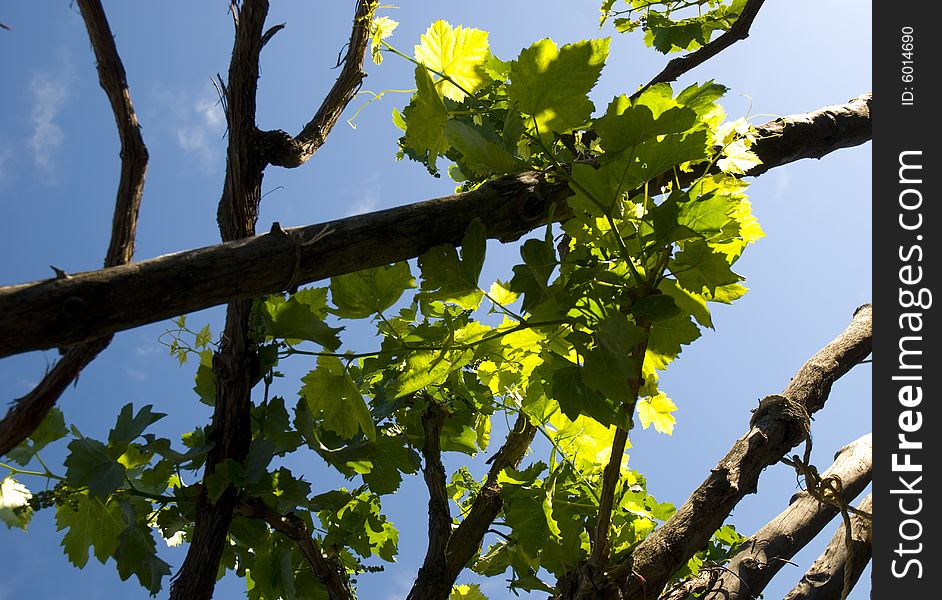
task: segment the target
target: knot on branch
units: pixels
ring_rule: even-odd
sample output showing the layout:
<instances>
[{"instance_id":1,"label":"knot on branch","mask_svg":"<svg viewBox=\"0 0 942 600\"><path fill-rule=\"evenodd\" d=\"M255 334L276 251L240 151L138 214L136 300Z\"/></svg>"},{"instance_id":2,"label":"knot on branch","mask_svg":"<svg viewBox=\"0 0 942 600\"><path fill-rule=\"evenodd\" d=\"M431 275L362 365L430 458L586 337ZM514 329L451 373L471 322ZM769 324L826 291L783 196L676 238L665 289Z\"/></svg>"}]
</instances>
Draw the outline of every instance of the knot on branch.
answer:
<instances>
[{"instance_id":1,"label":"knot on branch","mask_svg":"<svg viewBox=\"0 0 942 600\"><path fill-rule=\"evenodd\" d=\"M257 146L258 154L264 163L287 168L295 168L303 164L309 154L306 144L282 130L257 131Z\"/></svg>"},{"instance_id":2,"label":"knot on branch","mask_svg":"<svg viewBox=\"0 0 942 600\"><path fill-rule=\"evenodd\" d=\"M804 405L785 396L776 394L771 394L761 399L758 407L754 410L749 422L751 427L765 430L779 425L784 428L786 439L792 441L792 445L810 439L810 415Z\"/></svg>"}]
</instances>

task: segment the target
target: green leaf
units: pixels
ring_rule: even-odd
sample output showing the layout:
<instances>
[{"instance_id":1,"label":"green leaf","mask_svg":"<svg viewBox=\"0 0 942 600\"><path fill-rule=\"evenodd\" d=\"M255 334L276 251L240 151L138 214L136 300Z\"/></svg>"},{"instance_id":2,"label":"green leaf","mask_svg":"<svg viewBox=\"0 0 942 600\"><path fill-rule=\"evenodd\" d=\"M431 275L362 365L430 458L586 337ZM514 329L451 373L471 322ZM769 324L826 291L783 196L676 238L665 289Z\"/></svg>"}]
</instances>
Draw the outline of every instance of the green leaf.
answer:
<instances>
[{"instance_id":1,"label":"green leaf","mask_svg":"<svg viewBox=\"0 0 942 600\"><path fill-rule=\"evenodd\" d=\"M680 353L682 346L690 343L700 337L700 330L688 315L681 314L673 318L652 323L645 358L646 365L663 371Z\"/></svg>"},{"instance_id":2,"label":"green leaf","mask_svg":"<svg viewBox=\"0 0 942 600\"><path fill-rule=\"evenodd\" d=\"M488 600L487 596L482 593L478 584L473 584L467 585L463 584L454 586L448 600Z\"/></svg>"},{"instance_id":3,"label":"green leaf","mask_svg":"<svg viewBox=\"0 0 942 600\"><path fill-rule=\"evenodd\" d=\"M53 406L40 424L29 437L5 455L14 463L24 466L30 462L36 453L48 445L66 436L68 431L65 425L63 413L57 408Z\"/></svg>"},{"instance_id":4,"label":"green leaf","mask_svg":"<svg viewBox=\"0 0 942 600\"><path fill-rule=\"evenodd\" d=\"M66 479L69 484L76 487L87 486L90 494L95 497L106 498L123 484L126 471L125 467L109 456L107 447L99 441L88 438L81 438L72 441L68 446L70 453L64 462L67 468Z\"/></svg>"},{"instance_id":5,"label":"green leaf","mask_svg":"<svg viewBox=\"0 0 942 600\"><path fill-rule=\"evenodd\" d=\"M306 290L307 294L298 295L301 291L285 300L281 295L268 296L262 304L261 313L266 333L274 338L308 340L319 344L329 351L335 351L341 344L338 335L343 328L334 328L327 325L323 320L324 307L319 301L313 302L312 294ZM320 300L321 293L315 295Z\"/></svg>"},{"instance_id":6,"label":"green leaf","mask_svg":"<svg viewBox=\"0 0 942 600\"><path fill-rule=\"evenodd\" d=\"M683 106L673 97L670 85L663 82L646 89L634 102L624 95L615 98L609 105L605 115L594 123L593 128L600 136L602 146L609 155L617 154L644 141L663 135L684 133L696 124L698 115L695 110Z\"/></svg>"},{"instance_id":7,"label":"green leaf","mask_svg":"<svg viewBox=\"0 0 942 600\"><path fill-rule=\"evenodd\" d=\"M253 407L253 418L252 423L254 438L267 439L272 441L275 454L282 455L292 452L301 444L301 435L291 426L289 415L285 407L284 400L281 396L274 396L269 400Z\"/></svg>"},{"instance_id":8,"label":"green leaf","mask_svg":"<svg viewBox=\"0 0 942 600\"><path fill-rule=\"evenodd\" d=\"M571 420L575 420L581 415L586 415L606 426L613 424L628 429L629 421L627 413L603 395L584 383L582 377L582 369L575 365L560 367L552 375L551 386L553 397L559 404L561 410Z\"/></svg>"},{"instance_id":9,"label":"green leaf","mask_svg":"<svg viewBox=\"0 0 942 600\"><path fill-rule=\"evenodd\" d=\"M574 163L572 167L570 186L574 194L566 200L574 211L582 211L594 217L601 217L606 215L620 216L621 211L615 193L620 187L620 181L625 168L616 171L605 164L598 167L583 163ZM621 192L627 191L622 188Z\"/></svg>"},{"instance_id":10,"label":"green leaf","mask_svg":"<svg viewBox=\"0 0 942 600\"><path fill-rule=\"evenodd\" d=\"M521 169L522 165L505 147L499 139L492 135L487 135L485 129L457 120L448 120L445 130L446 138L449 144L462 155L458 162L466 174L481 177L489 177L513 172Z\"/></svg>"},{"instance_id":11,"label":"green leaf","mask_svg":"<svg viewBox=\"0 0 942 600\"><path fill-rule=\"evenodd\" d=\"M140 584L154 596L161 590L163 577L170 575L171 571L170 565L156 556L156 545L150 527L139 523L128 527L120 535L118 546L114 553L117 568L122 581L127 580L130 576L136 575Z\"/></svg>"},{"instance_id":12,"label":"green leaf","mask_svg":"<svg viewBox=\"0 0 942 600\"><path fill-rule=\"evenodd\" d=\"M521 52L511 69L511 83L507 89L508 100L529 117L525 120L527 127L546 139L553 133L565 133L586 123L595 108L587 95L595 85L608 55L610 38L578 42L558 48L552 40L546 39L537 42Z\"/></svg>"},{"instance_id":13,"label":"green leaf","mask_svg":"<svg viewBox=\"0 0 942 600\"><path fill-rule=\"evenodd\" d=\"M166 416L166 413L155 413L151 411L153 405L146 405L139 410L137 414L133 414L133 405L129 403L122 407L114 427L109 434L109 446L113 454L121 455L129 444L141 435L147 427Z\"/></svg>"},{"instance_id":14,"label":"green leaf","mask_svg":"<svg viewBox=\"0 0 942 600\"><path fill-rule=\"evenodd\" d=\"M70 562L79 568L84 568L88 560L89 547L93 548L95 557L103 564L117 550L119 543L119 536L126 526L118 502L109 501L106 505L100 498L92 496L85 492L74 492L69 498L77 504L66 503L56 507L56 521L58 530L68 529L62 540L62 545Z\"/></svg>"},{"instance_id":15,"label":"green leaf","mask_svg":"<svg viewBox=\"0 0 942 600\"><path fill-rule=\"evenodd\" d=\"M464 282L471 286L477 287L485 259L486 251L486 229L481 220L477 217L471 221L462 239L461 254L461 260L458 266L458 272Z\"/></svg>"},{"instance_id":16,"label":"green leaf","mask_svg":"<svg viewBox=\"0 0 942 600\"><path fill-rule=\"evenodd\" d=\"M634 160L629 166L626 179L623 184L629 191L685 162L702 160L709 157L708 139L707 132L702 130L684 134L672 134L656 139L650 139L639 144L633 149Z\"/></svg>"},{"instance_id":17,"label":"green leaf","mask_svg":"<svg viewBox=\"0 0 942 600\"><path fill-rule=\"evenodd\" d=\"M676 420L672 414L677 408L675 404L665 395L662 393L656 396L639 400L637 404L637 411L642 425L646 430L652 423L656 430L671 436Z\"/></svg>"},{"instance_id":18,"label":"green leaf","mask_svg":"<svg viewBox=\"0 0 942 600\"><path fill-rule=\"evenodd\" d=\"M671 297L677 306L687 314L691 315L702 325L706 327L713 328L711 316L706 303L707 301L706 297L683 288L678 283L675 279L670 278L666 278L661 281L658 288L661 292Z\"/></svg>"},{"instance_id":19,"label":"green leaf","mask_svg":"<svg viewBox=\"0 0 942 600\"><path fill-rule=\"evenodd\" d=\"M212 369L213 357L213 351L208 349L200 352L200 362L195 377L195 383L194 390L197 394L201 402L210 406L214 406L216 397L216 388L215 375Z\"/></svg>"},{"instance_id":20,"label":"green leaf","mask_svg":"<svg viewBox=\"0 0 942 600\"><path fill-rule=\"evenodd\" d=\"M486 251L486 230L480 219L475 218L469 225L463 237L460 260L457 249L449 245L434 246L418 258L422 274L422 291L417 297L421 300L436 300L453 303L467 310L474 310L479 306L484 292L478 288L478 282Z\"/></svg>"},{"instance_id":21,"label":"green leaf","mask_svg":"<svg viewBox=\"0 0 942 600\"><path fill-rule=\"evenodd\" d=\"M533 308L546 298L549 279L557 265L555 249L551 241L531 239L525 241L520 250L521 255L524 260L524 265L518 265L513 268L514 276L509 283L510 290L524 295L522 310L532 312Z\"/></svg>"},{"instance_id":22,"label":"green leaf","mask_svg":"<svg viewBox=\"0 0 942 600\"><path fill-rule=\"evenodd\" d=\"M339 276L331 278L330 288L332 299L337 308L334 312L340 317L357 319L364 318L383 312L397 302L405 290L416 287L407 261Z\"/></svg>"},{"instance_id":23,"label":"green leaf","mask_svg":"<svg viewBox=\"0 0 942 600\"><path fill-rule=\"evenodd\" d=\"M376 438L375 426L365 401L359 389L338 358L321 356L317 362L317 368L302 378L303 386L300 392L314 417L321 416L327 429L346 439L353 438L360 430L371 439Z\"/></svg>"},{"instance_id":24,"label":"green leaf","mask_svg":"<svg viewBox=\"0 0 942 600\"><path fill-rule=\"evenodd\" d=\"M699 234L708 240L717 237L732 219L731 214L739 202L727 196L710 194L687 202L681 203L678 218L678 224L685 226Z\"/></svg>"},{"instance_id":25,"label":"green leaf","mask_svg":"<svg viewBox=\"0 0 942 600\"><path fill-rule=\"evenodd\" d=\"M445 126L448 119L448 113L443 100L438 93L428 72L423 66L417 66L415 72L417 91L410 103L401 113L406 125L406 131L401 141L403 147L414 152L420 161L425 163L433 174L437 173L437 158L444 155L450 147L444 135Z\"/></svg>"},{"instance_id":26,"label":"green leaf","mask_svg":"<svg viewBox=\"0 0 942 600\"><path fill-rule=\"evenodd\" d=\"M695 293L701 293L706 289L711 295L720 286L737 283L743 278L732 271L724 255L715 252L703 241L695 240L685 243L683 251L679 253L670 262L670 270L683 288Z\"/></svg>"},{"instance_id":27,"label":"green leaf","mask_svg":"<svg viewBox=\"0 0 942 600\"><path fill-rule=\"evenodd\" d=\"M444 383L450 373L469 363L473 357L473 350L466 350L450 352L443 350L416 351L406 358L405 367L398 380L395 397L400 397L410 394L434 384Z\"/></svg>"},{"instance_id":28,"label":"green leaf","mask_svg":"<svg viewBox=\"0 0 942 600\"><path fill-rule=\"evenodd\" d=\"M721 84L715 84L712 80L700 85L694 84L684 89L677 97L677 102L688 108L694 110L698 116L703 117L710 112L716 107L716 101L724 95L729 89Z\"/></svg>"},{"instance_id":29,"label":"green leaf","mask_svg":"<svg viewBox=\"0 0 942 600\"><path fill-rule=\"evenodd\" d=\"M371 57L374 63L378 65L383 63L383 57L381 52L382 48L381 42L392 35L399 23L386 16L373 19L371 26L371 32L370 47Z\"/></svg>"},{"instance_id":30,"label":"green leaf","mask_svg":"<svg viewBox=\"0 0 942 600\"><path fill-rule=\"evenodd\" d=\"M452 81L440 80L435 84L446 98L459 102L465 100L466 92L473 94L475 90L488 80L484 67L489 56L488 33L474 28L452 27L447 21L439 20L432 24L421 38L421 44L415 47L415 60Z\"/></svg>"},{"instance_id":31,"label":"green leaf","mask_svg":"<svg viewBox=\"0 0 942 600\"><path fill-rule=\"evenodd\" d=\"M0 483L0 519L10 528L15 527L26 530L31 519L33 511L29 504L32 494L26 487L17 481L11 476L7 476Z\"/></svg>"},{"instance_id":32,"label":"green leaf","mask_svg":"<svg viewBox=\"0 0 942 600\"><path fill-rule=\"evenodd\" d=\"M644 331L630 322L625 315L616 314L603 320L595 327L595 347L585 352L582 379L584 383L617 403L624 403L635 399L629 395L630 388L628 384L630 379L637 376L637 362L630 357L633 349L644 338Z\"/></svg>"}]
</instances>

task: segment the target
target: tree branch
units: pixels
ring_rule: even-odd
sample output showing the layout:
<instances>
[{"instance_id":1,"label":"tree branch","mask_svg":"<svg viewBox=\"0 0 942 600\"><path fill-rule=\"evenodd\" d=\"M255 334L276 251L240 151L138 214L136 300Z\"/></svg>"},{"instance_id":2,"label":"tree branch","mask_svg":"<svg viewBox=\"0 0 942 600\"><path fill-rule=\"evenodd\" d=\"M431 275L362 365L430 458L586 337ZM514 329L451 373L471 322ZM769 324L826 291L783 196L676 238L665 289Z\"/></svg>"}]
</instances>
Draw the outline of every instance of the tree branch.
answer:
<instances>
[{"instance_id":1,"label":"tree branch","mask_svg":"<svg viewBox=\"0 0 942 600\"><path fill-rule=\"evenodd\" d=\"M0 357L77 342L213 306L232 300L283 291L292 283L305 283L414 257L438 244L459 243L470 221L480 217L491 238L509 242L544 224L551 205L557 204L556 218L563 219L567 215L565 199L572 194L564 181L549 182L538 172L527 172L490 181L477 190L336 221L284 231L278 226L271 234L212 247L182 252L115 268L25 284L0 287ZM869 102L857 101L835 111L832 107L806 115L786 117L760 127L760 133L775 128L777 137L763 136L753 148L765 162L764 169L862 143L870 138ZM837 132L824 147L807 127Z\"/></svg>"},{"instance_id":2,"label":"tree branch","mask_svg":"<svg viewBox=\"0 0 942 600\"><path fill-rule=\"evenodd\" d=\"M823 503L807 491L795 495L784 511L754 534L731 560L726 571L702 597L706 600L721 600L725 598L738 598L757 597L786 562L817 535L840 512L836 506ZM850 502L863 491L872 478L872 434L867 434L841 449L835 457L835 462L822 474L822 478L837 477L841 484L840 498L845 503Z\"/></svg>"},{"instance_id":3,"label":"tree branch","mask_svg":"<svg viewBox=\"0 0 942 600\"><path fill-rule=\"evenodd\" d=\"M779 409L766 409L753 415L749 431L736 442L707 478L667 522L642 541L632 553L629 564L619 565L611 570L611 577L624 591L624 600L639 600L658 595L669 577L691 556L706 545L710 537L745 495L756 491L758 479L764 468L780 460L792 448L804 439L807 422L786 411L779 404ZM849 327L805 363L782 394L789 402L802 406L809 415L822 407L829 393L832 383L870 354L872 346L872 310L869 304L856 309Z\"/></svg>"},{"instance_id":4,"label":"tree branch","mask_svg":"<svg viewBox=\"0 0 942 600\"><path fill-rule=\"evenodd\" d=\"M815 111L804 114L787 116L766 123L757 127L758 142L752 148L763 162L749 171L747 175L758 176L773 168L804 158L819 159L836 149L860 145L871 139L872 127L870 114L871 110L872 92L867 92L850 100L845 104L827 106Z\"/></svg>"},{"instance_id":5,"label":"tree branch","mask_svg":"<svg viewBox=\"0 0 942 600\"><path fill-rule=\"evenodd\" d=\"M238 11L236 33L229 67L225 101L228 131L227 166L222 196L216 213L222 240L226 242L254 236L265 164L257 145L256 108L260 53L265 41L263 29L269 8L269 0L243 0ZM217 392L211 426L207 438L213 444L207 457L204 478L211 476L219 464L230 459L240 463L245 460L251 440L250 414L252 379L258 359L249 335L250 298L229 301L221 344L212 359ZM238 497L239 489L230 483L215 502L211 501L204 489L198 501L193 536L184 561L172 584L170 600L208 600L212 597L218 568Z\"/></svg>"},{"instance_id":6,"label":"tree branch","mask_svg":"<svg viewBox=\"0 0 942 600\"><path fill-rule=\"evenodd\" d=\"M832 538L828 546L789 594L783 600L827 600L843 597L842 592L847 582L847 592L856 583L872 556L872 520L855 514L850 516L851 526L851 542L848 548L846 524L842 524ZM872 512L872 494L868 494L858 506L858 510L865 512ZM850 569L849 578L846 573Z\"/></svg>"},{"instance_id":7,"label":"tree branch","mask_svg":"<svg viewBox=\"0 0 942 600\"><path fill-rule=\"evenodd\" d=\"M503 445L489 461L491 465L485 482L464 519L451 535L446 556L449 580L453 583L461 572L480 548L484 537L502 507L502 501L500 497L501 486L498 482L499 474L507 468L516 468L520 464L536 433L536 429L530 422L527 416L521 413L515 422Z\"/></svg>"},{"instance_id":8,"label":"tree branch","mask_svg":"<svg viewBox=\"0 0 942 600\"><path fill-rule=\"evenodd\" d=\"M747 38L752 24L765 0L748 0L736 21L729 29L717 38L692 53L670 60L661 72L631 96L636 99L645 90L658 83L673 82L684 74L707 61L735 43Z\"/></svg>"},{"instance_id":9,"label":"tree branch","mask_svg":"<svg viewBox=\"0 0 942 600\"><path fill-rule=\"evenodd\" d=\"M267 163L288 168L298 167L306 162L324 143L328 135L349 103L354 97L367 74L363 69L364 59L370 36L370 25L374 0L358 0L350 38L347 45L347 50L342 62L343 66L337 79L312 120L294 138L280 130L261 132L262 152Z\"/></svg>"},{"instance_id":10,"label":"tree branch","mask_svg":"<svg viewBox=\"0 0 942 600\"><path fill-rule=\"evenodd\" d=\"M294 514L282 515L257 498L253 498L237 505L236 510L244 516L263 520L271 527L296 543L317 578L327 589L330 600L351 600L356 597L352 590L340 564L334 564L325 557L316 541L311 535L305 522Z\"/></svg>"},{"instance_id":11,"label":"tree branch","mask_svg":"<svg viewBox=\"0 0 942 600\"><path fill-rule=\"evenodd\" d=\"M114 210L110 243L104 262L104 267L113 267L131 262L134 252L137 222L148 160L148 154L131 100L124 68L116 47L106 16L99 0L78 0L80 9L96 59L100 85L110 101L121 144L121 169ZM28 437L42 421L64 391L79 374L111 341L111 334L95 339L90 339L66 349L62 357L31 392L16 401L0 424L0 455L7 453Z\"/></svg>"},{"instance_id":12,"label":"tree branch","mask_svg":"<svg viewBox=\"0 0 942 600\"><path fill-rule=\"evenodd\" d=\"M424 437L422 452L425 461L424 478L429 491L428 516L428 546L425 559L407 600L415 600L426 597L432 598L447 597L452 587L452 581L448 581L446 566L446 552L451 532L452 523L446 486L446 474L441 459L441 447L440 436L446 413L430 399L422 418Z\"/></svg>"}]
</instances>

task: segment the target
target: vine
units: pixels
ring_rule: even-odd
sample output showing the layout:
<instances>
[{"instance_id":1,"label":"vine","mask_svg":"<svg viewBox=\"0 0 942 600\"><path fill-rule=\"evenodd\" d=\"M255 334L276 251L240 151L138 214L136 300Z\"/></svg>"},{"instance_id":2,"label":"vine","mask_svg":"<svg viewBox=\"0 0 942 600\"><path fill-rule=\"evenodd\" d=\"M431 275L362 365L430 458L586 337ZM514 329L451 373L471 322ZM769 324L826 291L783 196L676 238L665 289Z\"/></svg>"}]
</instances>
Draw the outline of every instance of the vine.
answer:
<instances>
[{"instance_id":1,"label":"vine","mask_svg":"<svg viewBox=\"0 0 942 600\"><path fill-rule=\"evenodd\" d=\"M521 260L503 281L481 284L487 233L479 219L470 224L459 246L432 247L414 265L404 262L332 278L329 285L255 300L251 317L257 361L252 381L264 383L264 396L251 407L252 443L245 462L226 461L201 483L194 483L211 447L204 427L183 435L181 448L148 430L165 415L126 404L105 441L85 437L54 409L29 440L8 454L0 515L8 525L26 528L33 510L54 508L67 556L78 567L86 565L90 549L99 561L114 560L122 580L133 576L154 595L171 569L157 554L154 532L173 542L188 541L201 492L213 503L232 484L240 493L222 564L246 579L249 599L320 598L346 590L346 579L396 560L399 533L382 512L382 499L430 460L431 450L475 455L489 448L494 416L523 423L520 440L539 432L550 446L548 454L521 467L518 460L479 481L465 468L438 483L458 508L457 527L489 488L499 490L499 516L488 524L489 540L476 539L470 568L484 577L512 571L511 589L557 591L554 582L585 565L625 564L633 548L675 510L648 493L644 476L625 465L634 422L671 434L676 405L659 386L659 375L711 322L709 303L731 303L747 292L733 266L747 246L762 236L739 176L760 162L750 150L754 137L744 120L729 122L718 101L727 89L711 81L677 90L662 82L635 96L620 95L598 112L589 97L609 56L608 37L560 45L541 39L505 62L491 52L486 31L433 22L409 56L388 42L397 24L383 16L372 20L371 55L378 65L388 53L415 64L415 93L393 120L402 130L397 156L418 161L438 177L443 163L462 191L500 176L534 170L567 183L574 194L556 211L567 218L520 245ZM700 2L630 2L621 13L605 1L602 20L612 17L619 32L643 27L648 44L664 52L706 45L713 30L729 28L745 3ZM204 404L216 402L210 327L193 332L180 316L166 346L182 365L191 353L199 356L195 391ZM289 455L312 450L353 484L319 493L280 462ZM692 558L677 579L726 557L743 539L728 525L716 533L710 548ZM295 400L269 394L280 363L291 359L309 363ZM342 323L368 319L380 341L374 349L344 349ZM47 469L38 456L43 447L69 437L63 475ZM55 483L51 490L33 494L18 481L25 475ZM455 586L455 598L483 598L477 586ZM673 20L672 12L707 7L699 16ZM439 445L426 445L428 431L438 431ZM427 428L422 416L435 413L437 421ZM43 470L24 469L35 460Z\"/></svg>"}]
</instances>

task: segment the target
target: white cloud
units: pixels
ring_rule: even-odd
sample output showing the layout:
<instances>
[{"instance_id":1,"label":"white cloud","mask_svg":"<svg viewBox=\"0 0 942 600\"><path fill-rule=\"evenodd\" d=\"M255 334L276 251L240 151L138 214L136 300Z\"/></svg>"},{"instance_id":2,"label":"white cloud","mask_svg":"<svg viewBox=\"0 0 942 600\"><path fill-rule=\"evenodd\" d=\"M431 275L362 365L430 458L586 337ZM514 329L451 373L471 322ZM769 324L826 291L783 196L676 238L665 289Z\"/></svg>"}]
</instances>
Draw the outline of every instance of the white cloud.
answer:
<instances>
[{"instance_id":1,"label":"white cloud","mask_svg":"<svg viewBox=\"0 0 942 600\"><path fill-rule=\"evenodd\" d=\"M65 137L61 127L55 122L60 110L67 100L68 95L64 82L60 79L55 79L48 74L41 73L34 75L30 83L30 91L33 97L33 107L30 118L33 124L33 132L28 142L28 147L32 153L34 162L47 178L46 183L50 183L55 174L55 165L54 156L59 147L63 144Z\"/></svg>"},{"instance_id":2,"label":"white cloud","mask_svg":"<svg viewBox=\"0 0 942 600\"><path fill-rule=\"evenodd\" d=\"M218 171L222 164L224 134L226 129L225 116L220 103L216 97L207 93L194 100L190 99L184 113L183 120L187 123L173 130L177 143L183 151L196 157L201 167L208 171Z\"/></svg>"},{"instance_id":3,"label":"white cloud","mask_svg":"<svg viewBox=\"0 0 942 600\"><path fill-rule=\"evenodd\" d=\"M376 210L381 191L380 180L377 173L373 172L359 191L359 198L350 205L344 216L347 217L368 213Z\"/></svg>"}]
</instances>

